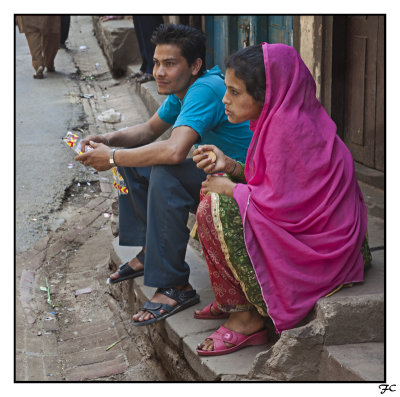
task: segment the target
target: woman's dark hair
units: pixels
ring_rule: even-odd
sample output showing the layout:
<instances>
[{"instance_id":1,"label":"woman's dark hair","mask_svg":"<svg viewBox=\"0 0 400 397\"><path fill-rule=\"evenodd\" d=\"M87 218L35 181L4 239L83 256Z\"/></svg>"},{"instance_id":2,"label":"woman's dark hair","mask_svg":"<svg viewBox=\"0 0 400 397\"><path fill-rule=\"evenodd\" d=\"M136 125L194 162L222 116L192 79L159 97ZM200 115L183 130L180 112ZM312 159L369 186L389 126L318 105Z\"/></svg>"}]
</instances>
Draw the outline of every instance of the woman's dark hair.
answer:
<instances>
[{"instance_id":1,"label":"woman's dark hair","mask_svg":"<svg viewBox=\"0 0 400 397\"><path fill-rule=\"evenodd\" d=\"M236 77L244 81L248 93L257 101L264 103L265 98L266 82L264 61L262 44L246 47L238 51L230 56L225 63L226 69L232 69L235 73Z\"/></svg>"},{"instance_id":2,"label":"woman's dark hair","mask_svg":"<svg viewBox=\"0 0 400 397\"><path fill-rule=\"evenodd\" d=\"M201 76L206 71L205 58L206 53L205 42L205 34L196 28L186 25L176 24L169 24L167 25L161 24L153 33L151 41L155 46L165 44L172 44L176 45L180 48L182 56L187 60L188 65L192 65L194 61L198 58L202 59L202 65L197 76Z\"/></svg>"}]
</instances>

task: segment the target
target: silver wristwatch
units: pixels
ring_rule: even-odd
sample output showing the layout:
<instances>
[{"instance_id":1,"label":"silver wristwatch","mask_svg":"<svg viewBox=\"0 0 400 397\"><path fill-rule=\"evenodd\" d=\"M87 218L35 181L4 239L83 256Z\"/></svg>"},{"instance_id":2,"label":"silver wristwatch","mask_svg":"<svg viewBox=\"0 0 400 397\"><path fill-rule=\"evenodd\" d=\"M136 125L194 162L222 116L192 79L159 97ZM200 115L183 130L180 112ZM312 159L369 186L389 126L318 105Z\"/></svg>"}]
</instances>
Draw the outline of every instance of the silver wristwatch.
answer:
<instances>
[{"instance_id":1,"label":"silver wristwatch","mask_svg":"<svg viewBox=\"0 0 400 397\"><path fill-rule=\"evenodd\" d=\"M110 153L110 157L109 161L110 163L113 167L117 165L115 164L114 159L114 154L116 150L114 147L113 149L111 149Z\"/></svg>"}]
</instances>

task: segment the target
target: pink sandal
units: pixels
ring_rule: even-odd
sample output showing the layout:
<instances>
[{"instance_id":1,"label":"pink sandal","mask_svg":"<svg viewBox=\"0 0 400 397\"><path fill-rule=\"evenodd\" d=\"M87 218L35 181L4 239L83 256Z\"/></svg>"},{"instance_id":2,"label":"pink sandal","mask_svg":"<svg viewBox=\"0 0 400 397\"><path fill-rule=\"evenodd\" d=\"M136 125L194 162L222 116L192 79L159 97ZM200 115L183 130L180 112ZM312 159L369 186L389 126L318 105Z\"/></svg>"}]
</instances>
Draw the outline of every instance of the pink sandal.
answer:
<instances>
[{"instance_id":1,"label":"pink sandal","mask_svg":"<svg viewBox=\"0 0 400 397\"><path fill-rule=\"evenodd\" d=\"M218 308L217 303L215 300L214 302L208 305L201 310L199 314L195 313L194 314L194 318L199 319L224 319L229 317L229 313L223 312ZM218 311L218 314L213 314L212 310L211 312L211 308L212 306L217 313Z\"/></svg>"},{"instance_id":2,"label":"pink sandal","mask_svg":"<svg viewBox=\"0 0 400 397\"><path fill-rule=\"evenodd\" d=\"M200 355L209 356L213 356L226 354L231 353L242 348L247 346L258 345L266 344L268 340L266 328L250 335L244 335L233 331L228 329L223 326L220 326L217 331L211 335L206 339L212 339L214 343L214 351L207 351L196 349L197 353ZM229 348L226 346L224 342L234 344L234 346Z\"/></svg>"}]
</instances>

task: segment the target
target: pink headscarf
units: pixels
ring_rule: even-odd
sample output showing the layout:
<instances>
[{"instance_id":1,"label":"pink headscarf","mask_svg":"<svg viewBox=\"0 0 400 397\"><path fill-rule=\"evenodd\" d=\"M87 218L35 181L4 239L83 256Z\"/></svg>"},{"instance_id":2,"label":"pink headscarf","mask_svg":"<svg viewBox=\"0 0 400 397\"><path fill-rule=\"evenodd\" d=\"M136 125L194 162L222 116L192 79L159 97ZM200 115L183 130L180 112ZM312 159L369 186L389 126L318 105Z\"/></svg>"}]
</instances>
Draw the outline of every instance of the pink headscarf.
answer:
<instances>
[{"instance_id":1,"label":"pink headscarf","mask_svg":"<svg viewBox=\"0 0 400 397\"><path fill-rule=\"evenodd\" d=\"M247 184L236 184L234 191L234 197L239 206L244 227L245 242L271 318L278 332L293 327L308 314L318 300L342 283L359 282L363 280L363 260L360 249L367 229L367 216L364 201L355 176L353 160L348 149L336 134L336 126L315 96L315 83L309 71L295 50L291 46L263 43L266 78L265 104L259 118L249 124L254 134L247 155L245 173Z\"/></svg>"}]
</instances>

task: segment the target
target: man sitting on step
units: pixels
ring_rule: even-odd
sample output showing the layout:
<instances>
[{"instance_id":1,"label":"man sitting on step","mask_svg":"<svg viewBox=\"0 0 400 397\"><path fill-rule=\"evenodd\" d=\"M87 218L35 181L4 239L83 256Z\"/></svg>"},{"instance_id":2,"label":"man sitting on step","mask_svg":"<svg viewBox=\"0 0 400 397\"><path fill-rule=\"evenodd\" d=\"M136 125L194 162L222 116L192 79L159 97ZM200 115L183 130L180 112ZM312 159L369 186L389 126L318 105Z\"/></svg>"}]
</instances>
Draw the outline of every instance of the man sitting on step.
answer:
<instances>
[{"instance_id":1,"label":"man sitting on step","mask_svg":"<svg viewBox=\"0 0 400 397\"><path fill-rule=\"evenodd\" d=\"M187 224L189 212L195 212L199 203L199 193L206 176L187 155L194 144L214 144L233 159L244 162L252 134L247 123L232 124L228 121L222 99L225 93L224 77L218 66L208 71L205 66L205 38L202 32L190 26L169 24L160 26L154 33L152 39L155 45L153 74L160 94L169 95L155 114L146 122L121 130L99 135L89 135L82 143L83 148L90 145L92 149L76 157L78 161L99 171L107 170L117 165L130 193L119 196L119 244L125 246L141 246L143 251L109 277L112 283L144 275L144 285L158 288L150 302L145 302L141 310L133 317L134 325L145 325L162 319L199 302L199 296L189 283L189 265L184 261L189 235ZM172 135L166 140L156 140L172 125Z\"/></svg>"}]
</instances>

